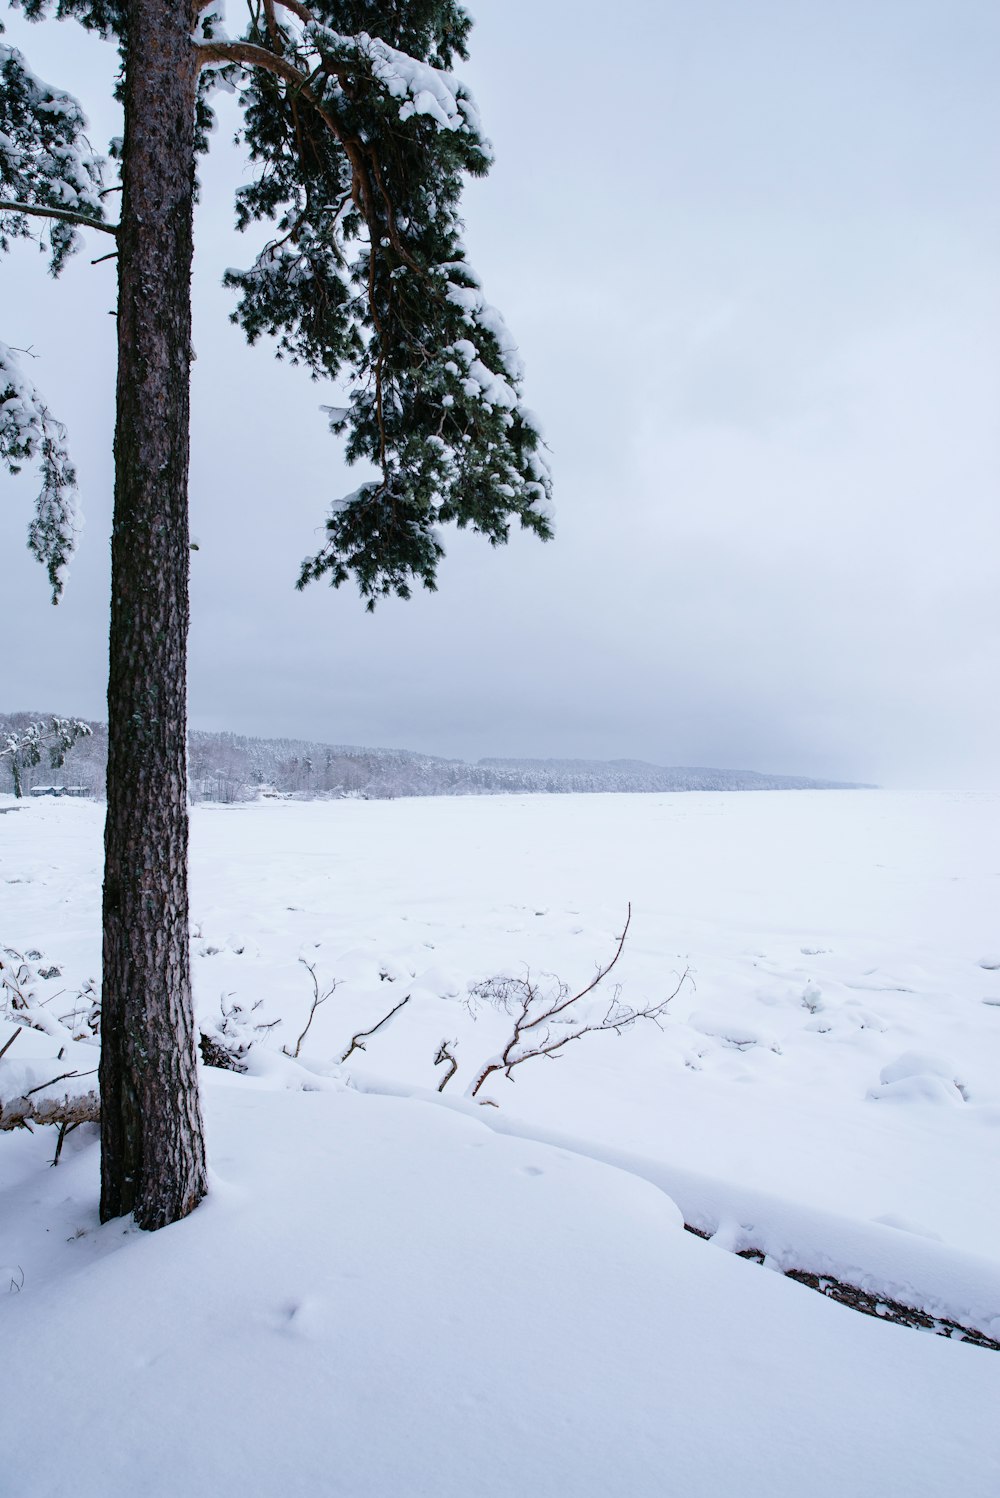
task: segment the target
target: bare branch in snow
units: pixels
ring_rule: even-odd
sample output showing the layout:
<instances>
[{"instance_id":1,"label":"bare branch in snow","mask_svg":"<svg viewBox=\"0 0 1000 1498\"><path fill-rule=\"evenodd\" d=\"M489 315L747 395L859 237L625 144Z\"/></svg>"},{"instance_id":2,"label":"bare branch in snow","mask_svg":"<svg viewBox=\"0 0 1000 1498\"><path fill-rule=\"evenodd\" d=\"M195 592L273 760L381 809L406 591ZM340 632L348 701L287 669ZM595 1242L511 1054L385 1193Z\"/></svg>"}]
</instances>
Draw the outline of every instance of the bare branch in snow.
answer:
<instances>
[{"instance_id":1,"label":"bare branch in snow","mask_svg":"<svg viewBox=\"0 0 1000 1498\"><path fill-rule=\"evenodd\" d=\"M574 993L562 980L534 979L529 972L524 978L493 977L470 990L471 1002L485 1001L513 1016L513 1028L505 1047L481 1066L466 1091L466 1097L476 1097L488 1077L500 1071L511 1081L514 1068L529 1060L543 1056L555 1059L565 1046L590 1034L608 1032L620 1034L640 1019L658 1023L670 1002L680 991L689 975L686 969L669 995L635 1008L622 1002L620 988L615 988L604 1014L596 1018L587 1018L583 1010L575 1008L604 982L621 958L631 923L632 908L629 902L626 921L613 956L605 965L599 965L592 981ZM480 1099L495 1106L493 1099ZM450 1080L450 1072L439 1090Z\"/></svg>"},{"instance_id":2,"label":"bare branch in snow","mask_svg":"<svg viewBox=\"0 0 1000 1498\"><path fill-rule=\"evenodd\" d=\"M283 1047L284 1053L293 1059L298 1059L301 1046L306 1037L311 1026L317 1009L331 997L339 985L337 979L332 980L330 986L321 994L315 966L300 957L299 962L309 971L312 982L314 994L306 1024L298 1038L293 1050Z\"/></svg>"},{"instance_id":3,"label":"bare branch in snow","mask_svg":"<svg viewBox=\"0 0 1000 1498\"><path fill-rule=\"evenodd\" d=\"M350 1045L340 1058L340 1064L346 1062L355 1050L365 1050L364 1041L383 1027L410 1001L411 995L408 994L374 1025L370 1029L356 1033L352 1038Z\"/></svg>"},{"instance_id":4,"label":"bare branch in snow","mask_svg":"<svg viewBox=\"0 0 1000 1498\"><path fill-rule=\"evenodd\" d=\"M434 1061L435 1067L449 1062L449 1069L439 1084L437 1090L442 1092L457 1070L459 1065L452 1051L448 1049L449 1045L457 1048L457 1041L442 1040Z\"/></svg>"}]
</instances>

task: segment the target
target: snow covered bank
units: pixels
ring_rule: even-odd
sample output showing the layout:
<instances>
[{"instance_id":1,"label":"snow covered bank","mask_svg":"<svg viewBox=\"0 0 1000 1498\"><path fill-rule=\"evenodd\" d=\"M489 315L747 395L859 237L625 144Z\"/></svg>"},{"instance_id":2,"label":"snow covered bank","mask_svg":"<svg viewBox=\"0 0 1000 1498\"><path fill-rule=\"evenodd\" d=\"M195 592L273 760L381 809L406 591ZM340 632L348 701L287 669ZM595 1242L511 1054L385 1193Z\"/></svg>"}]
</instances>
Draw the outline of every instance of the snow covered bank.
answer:
<instances>
[{"instance_id":1,"label":"snow covered bank","mask_svg":"<svg viewBox=\"0 0 1000 1498\"><path fill-rule=\"evenodd\" d=\"M1000 1360L993 1354L862 1318L681 1232L679 1210L645 1181L553 1148L504 1137L455 1111L349 1092L303 1094L264 1091L251 1079L219 1076L206 1088L213 1161L213 1196L190 1220L152 1236L95 1222L96 1144L70 1141L59 1171L47 1170L41 1139L19 1137L14 1182L4 1193L0 1258L23 1269L22 1289L4 1299L4 1350L8 1366L33 1372L5 1442L3 1484L11 1494L149 1495L343 1495L348 1498L550 1495L683 1494L712 1498L736 1486L750 1498L895 1494L938 1498L957 1478L968 1498L991 1498L996 1489L995 1409L1000 1392Z\"/></svg>"}]
</instances>

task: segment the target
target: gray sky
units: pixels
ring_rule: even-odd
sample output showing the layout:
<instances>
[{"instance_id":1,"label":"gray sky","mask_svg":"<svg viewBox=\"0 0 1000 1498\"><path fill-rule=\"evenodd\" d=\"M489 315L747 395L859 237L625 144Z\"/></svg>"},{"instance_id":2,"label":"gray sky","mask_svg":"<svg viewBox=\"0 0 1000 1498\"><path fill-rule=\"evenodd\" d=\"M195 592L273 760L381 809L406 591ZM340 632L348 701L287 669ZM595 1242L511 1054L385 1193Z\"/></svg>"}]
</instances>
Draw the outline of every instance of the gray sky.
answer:
<instances>
[{"instance_id":1,"label":"gray sky","mask_svg":"<svg viewBox=\"0 0 1000 1498\"><path fill-rule=\"evenodd\" d=\"M219 283L226 264L247 264L252 248L230 232L232 187L241 173L226 112L204 179L196 242L192 534L191 724L201 727L413 748L471 758L489 754L630 757L911 784L997 785L1000 730L1000 523L1000 200L999 12L993 0L849 0L838 6L801 0L618 1L477 0L472 61L463 67L496 148L497 165L466 197L469 256L513 330L527 364L526 397L544 424L556 477L557 537L549 546L519 535L506 550L454 534L436 594L381 605L372 618L348 589L293 591L299 561L315 548L328 502L356 485L318 408L336 395L243 343ZM36 352L29 371L69 430L88 520L62 605L50 607L43 573L23 548L34 479L0 480L6 636L0 669L0 705L104 716L114 380L113 264L88 265L106 246L96 242L53 284L36 252L22 247L3 264L1 338ZM81 95L98 145L119 128L107 101L114 54L71 23L27 27L13 15L8 35L42 76Z\"/></svg>"}]
</instances>

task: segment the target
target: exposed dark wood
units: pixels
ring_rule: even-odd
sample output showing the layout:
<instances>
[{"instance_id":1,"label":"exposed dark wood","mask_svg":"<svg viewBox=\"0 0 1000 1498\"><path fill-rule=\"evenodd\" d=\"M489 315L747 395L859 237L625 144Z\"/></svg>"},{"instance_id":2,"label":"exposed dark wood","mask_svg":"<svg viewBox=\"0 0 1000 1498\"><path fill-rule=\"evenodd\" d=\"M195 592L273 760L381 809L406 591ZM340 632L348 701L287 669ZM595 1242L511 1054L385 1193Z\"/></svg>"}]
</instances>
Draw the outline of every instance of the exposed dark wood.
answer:
<instances>
[{"instance_id":1,"label":"exposed dark wood","mask_svg":"<svg viewBox=\"0 0 1000 1498\"><path fill-rule=\"evenodd\" d=\"M186 676L189 544L187 507L196 51L191 39L192 8L182 0L129 0L122 208L119 230L118 370L108 719L109 725L101 1055L102 1220L133 1212L138 1226L152 1230L187 1215L207 1191L191 995L187 874Z\"/></svg>"},{"instance_id":2,"label":"exposed dark wood","mask_svg":"<svg viewBox=\"0 0 1000 1498\"><path fill-rule=\"evenodd\" d=\"M55 1124L60 1125L66 1124L73 1125L84 1122L97 1122L100 1117L100 1099L95 1091L32 1102L29 1094L0 1102L0 1132L39 1125Z\"/></svg>"},{"instance_id":3,"label":"exposed dark wood","mask_svg":"<svg viewBox=\"0 0 1000 1498\"><path fill-rule=\"evenodd\" d=\"M787 1277L863 1314L904 1326L930 1331L935 1334L994 1350L1000 1350L1000 1342L979 1329L931 1314L888 1297L876 1294L827 1274L819 1274L796 1268L781 1271ZM766 1256L762 1248L749 1247L738 1250L737 1256L758 1264L764 1264ZM685 1222L686 1231L706 1241L711 1241L712 1234Z\"/></svg>"},{"instance_id":4,"label":"exposed dark wood","mask_svg":"<svg viewBox=\"0 0 1000 1498\"><path fill-rule=\"evenodd\" d=\"M370 1029L356 1033L352 1038L350 1044L339 1059L341 1065L345 1063L356 1050L366 1051L364 1041L373 1035L391 1020L404 1006L410 1002L412 996L408 994L392 1008L380 1019Z\"/></svg>"}]
</instances>

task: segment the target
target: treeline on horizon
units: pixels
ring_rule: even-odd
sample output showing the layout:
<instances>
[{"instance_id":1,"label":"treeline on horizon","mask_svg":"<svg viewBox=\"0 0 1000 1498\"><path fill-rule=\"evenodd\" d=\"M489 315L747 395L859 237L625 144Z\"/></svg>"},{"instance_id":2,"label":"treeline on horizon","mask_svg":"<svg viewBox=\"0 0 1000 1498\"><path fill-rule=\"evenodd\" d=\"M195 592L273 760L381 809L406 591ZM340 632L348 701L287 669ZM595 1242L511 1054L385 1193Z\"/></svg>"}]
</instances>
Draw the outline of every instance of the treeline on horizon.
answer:
<instances>
[{"instance_id":1,"label":"treeline on horizon","mask_svg":"<svg viewBox=\"0 0 1000 1498\"><path fill-rule=\"evenodd\" d=\"M279 796L300 799L390 799L398 797L500 794L775 790L857 788L846 783L728 769L663 767L635 760L613 761L487 758L473 763L403 750L341 746L285 738L267 739L192 729L189 733L189 778L191 801L232 804ZM91 721L92 735L79 741L68 753L63 768L55 771L45 763L23 770L24 795L41 786L77 787L97 800L104 796L107 750L107 724ZM0 740L52 714L27 712L0 714ZM12 791L12 777L0 759L0 791Z\"/></svg>"}]
</instances>

